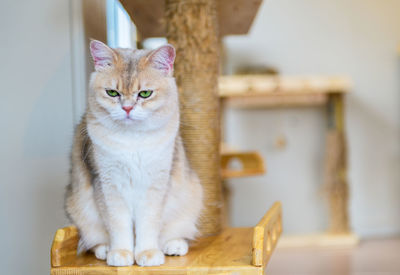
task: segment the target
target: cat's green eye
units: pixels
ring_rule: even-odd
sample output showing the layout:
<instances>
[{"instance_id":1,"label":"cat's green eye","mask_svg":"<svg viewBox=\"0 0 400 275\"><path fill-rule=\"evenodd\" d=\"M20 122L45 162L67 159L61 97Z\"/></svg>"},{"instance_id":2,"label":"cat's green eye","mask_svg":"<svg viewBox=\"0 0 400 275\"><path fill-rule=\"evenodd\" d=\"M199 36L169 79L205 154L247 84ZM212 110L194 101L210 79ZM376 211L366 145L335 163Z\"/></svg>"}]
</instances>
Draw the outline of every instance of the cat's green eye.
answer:
<instances>
[{"instance_id":1,"label":"cat's green eye","mask_svg":"<svg viewBox=\"0 0 400 275\"><path fill-rule=\"evenodd\" d=\"M121 95L116 91L111 89L107 89L106 92L109 96L114 97Z\"/></svg>"},{"instance_id":2,"label":"cat's green eye","mask_svg":"<svg viewBox=\"0 0 400 275\"><path fill-rule=\"evenodd\" d=\"M139 92L139 97L143 98L147 98L151 96L153 92L152 90L144 90Z\"/></svg>"}]
</instances>

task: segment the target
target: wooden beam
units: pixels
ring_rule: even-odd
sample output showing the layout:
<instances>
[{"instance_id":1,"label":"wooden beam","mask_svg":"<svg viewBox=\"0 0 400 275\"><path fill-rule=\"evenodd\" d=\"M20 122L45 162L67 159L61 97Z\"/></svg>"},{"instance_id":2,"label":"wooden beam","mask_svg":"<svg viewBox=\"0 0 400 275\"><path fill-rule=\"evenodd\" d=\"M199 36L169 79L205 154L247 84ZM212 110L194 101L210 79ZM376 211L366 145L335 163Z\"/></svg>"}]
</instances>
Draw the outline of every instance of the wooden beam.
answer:
<instances>
[{"instance_id":1,"label":"wooden beam","mask_svg":"<svg viewBox=\"0 0 400 275\"><path fill-rule=\"evenodd\" d=\"M329 231L332 233L350 233L350 226L348 210L349 191L347 179L347 143L345 133L344 106L344 98L342 94L329 94L328 109L328 129L326 138L325 171L324 175L325 179L325 189L327 193L330 216L330 224Z\"/></svg>"}]
</instances>

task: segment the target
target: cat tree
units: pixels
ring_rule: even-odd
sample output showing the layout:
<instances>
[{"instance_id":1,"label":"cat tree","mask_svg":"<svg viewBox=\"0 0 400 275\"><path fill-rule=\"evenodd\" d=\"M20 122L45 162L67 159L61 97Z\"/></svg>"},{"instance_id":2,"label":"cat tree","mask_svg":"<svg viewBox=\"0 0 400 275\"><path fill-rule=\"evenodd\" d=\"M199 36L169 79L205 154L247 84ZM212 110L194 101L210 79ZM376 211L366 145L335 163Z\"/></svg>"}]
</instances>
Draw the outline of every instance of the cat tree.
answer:
<instances>
[{"instance_id":1,"label":"cat tree","mask_svg":"<svg viewBox=\"0 0 400 275\"><path fill-rule=\"evenodd\" d=\"M77 256L76 250L79 237L76 227L61 228L56 232L51 251L51 274L57 275L78 274L182 274L190 273L215 274L226 274L234 272L242 274L263 274L270 257L282 231L280 202L275 204L254 228L223 228L222 206L223 200L221 182L220 133L218 84L219 64L219 40L223 34L246 34L262 0L247 1L243 0L173 0L161 1L153 0L143 1L123 0L122 3L135 23L142 37L166 36L169 42L175 46L177 54L175 69L175 73L180 95L181 117L182 124L181 131L189 161L198 174L204 189L205 207L200 220L199 226L202 237L195 241L186 257L167 257L164 265L156 267L141 267L136 265L127 267L108 267L105 262L98 260L90 253ZM222 163L225 168L228 157L222 158ZM258 167L253 163L249 162L251 167ZM240 157L246 162L246 157L235 155Z\"/></svg>"},{"instance_id":2,"label":"cat tree","mask_svg":"<svg viewBox=\"0 0 400 275\"><path fill-rule=\"evenodd\" d=\"M323 76L319 75L299 76L290 76L253 74L255 75L239 75L221 76L219 80L219 93L224 106L238 108L266 108L324 106L327 111L326 145L324 167L324 191L329 211L329 227L326 232L316 234L300 236L286 236L281 240L280 245L289 247L298 246L349 246L358 244L358 237L351 231L348 210L349 193L347 179L347 152L345 126L345 110L344 99L351 89L351 81L345 76Z\"/></svg>"}]
</instances>

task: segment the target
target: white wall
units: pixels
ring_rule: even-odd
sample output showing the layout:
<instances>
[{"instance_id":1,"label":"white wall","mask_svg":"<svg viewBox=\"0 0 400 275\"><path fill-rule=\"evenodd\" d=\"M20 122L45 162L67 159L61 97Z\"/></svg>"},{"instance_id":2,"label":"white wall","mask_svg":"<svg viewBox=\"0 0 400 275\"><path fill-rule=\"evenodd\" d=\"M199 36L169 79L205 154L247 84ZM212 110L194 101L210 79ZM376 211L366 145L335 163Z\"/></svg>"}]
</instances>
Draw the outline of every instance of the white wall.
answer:
<instances>
[{"instance_id":1,"label":"white wall","mask_svg":"<svg viewBox=\"0 0 400 275\"><path fill-rule=\"evenodd\" d=\"M3 274L50 274L50 246L56 230L68 224L63 208L65 187L69 178L69 156L73 133L73 129L85 107L85 92L89 74L92 70L92 63L87 51L90 38L106 41L106 36L105 0L62 0L16 1L9 0L0 2L0 26L1 42L0 59L3 64L0 68L0 79L3 95L0 106L2 136L0 134L0 174L3 181L0 187L0 262Z\"/></svg>"},{"instance_id":2,"label":"white wall","mask_svg":"<svg viewBox=\"0 0 400 275\"><path fill-rule=\"evenodd\" d=\"M249 35L245 37L229 37L224 40L227 50L227 72L234 72L238 66L253 64L265 64L277 67L282 74L344 74L350 76L354 82L354 91L347 99L347 125L349 144L349 179L351 186L351 203L350 210L354 231L363 236L394 234L400 233L400 68L398 49L400 45L400 0L339 0L331 1L309 0L296 1L288 0L268 0L263 3ZM322 167L324 143L325 113L323 107L264 110L227 110L227 142L242 148L260 150L267 162L268 174L262 177L233 180L230 184L233 191L232 206L232 219L234 226L254 225L273 201L282 199L284 211L284 225L286 233L303 233L323 230L327 224L327 214L322 193ZM276 139L282 136L287 139L287 147L281 151L274 146Z\"/></svg>"},{"instance_id":3,"label":"white wall","mask_svg":"<svg viewBox=\"0 0 400 275\"><path fill-rule=\"evenodd\" d=\"M0 154L0 173L2 182L0 186L0 265L2 274L49 274L50 259L49 254L50 245L56 229L65 224L63 205L63 193L68 180L69 154L73 128L71 62L71 54L69 0L59 1L46 0L34 1L16 1L8 0L0 2L0 26L1 42L0 59L2 63L0 67L0 79L2 95L0 102L0 127L1 131Z\"/></svg>"}]
</instances>

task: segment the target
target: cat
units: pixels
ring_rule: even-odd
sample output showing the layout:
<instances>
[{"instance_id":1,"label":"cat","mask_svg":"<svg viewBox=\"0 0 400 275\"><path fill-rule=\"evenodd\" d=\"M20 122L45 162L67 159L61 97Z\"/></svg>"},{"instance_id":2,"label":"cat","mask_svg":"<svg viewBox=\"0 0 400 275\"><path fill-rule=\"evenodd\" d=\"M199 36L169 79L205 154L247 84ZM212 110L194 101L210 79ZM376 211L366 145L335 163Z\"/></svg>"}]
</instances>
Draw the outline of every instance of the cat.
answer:
<instances>
[{"instance_id":1,"label":"cat","mask_svg":"<svg viewBox=\"0 0 400 275\"><path fill-rule=\"evenodd\" d=\"M188 241L196 237L197 233L196 225L203 205L203 192L197 174L190 168L179 132L180 119L178 94L173 72L175 53L173 46L167 44L155 50L140 50L112 48L97 40L91 40L90 51L93 58L95 70L90 79L86 111L81 122L76 128L71 156L71 181L67 188L65 202L66 213L73 224L77 226L80 234L78 253L89 250L93 251L97 259L106 260L109 266L128 266L136 263L141 266L156 266L164 263L166 255L185 255L188 251Z\"/></svg>"}]
</instances>

